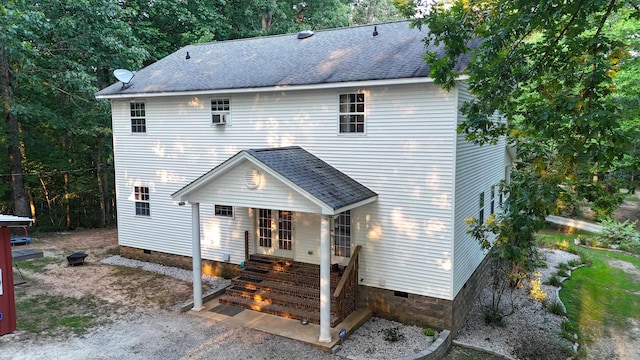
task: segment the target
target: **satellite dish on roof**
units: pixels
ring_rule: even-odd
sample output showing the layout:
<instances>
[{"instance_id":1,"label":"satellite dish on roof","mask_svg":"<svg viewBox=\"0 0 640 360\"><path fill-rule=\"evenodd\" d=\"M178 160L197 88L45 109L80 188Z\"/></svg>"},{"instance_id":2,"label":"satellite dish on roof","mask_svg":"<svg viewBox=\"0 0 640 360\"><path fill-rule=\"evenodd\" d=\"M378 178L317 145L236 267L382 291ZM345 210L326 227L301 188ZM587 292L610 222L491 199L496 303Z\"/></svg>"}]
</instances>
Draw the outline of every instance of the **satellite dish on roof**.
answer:
<instances>
[{"instance_id":1,"label":"satellite dish on roof","mask_svg":"<svg viewBox=\"0 0 640 360\"><path fill-rule=\"evenodd\" d=\"M113 73L116 78L123 83L123 89L130 82L135 75L134 73L128 70L124 69L115 69Z\"/></svg>"},{"instance_id":2,"label":"satellite dish on roof","mask_svg":"<svg viewBox=\"0 0 640 360\"><path fill-rule=\"evenodd\" d=\"M303 39L311 37L314 34L313 31L309 30L302 30L304 31L300 31L297 35L298 40L299 39Z\"/></svg>"}]
</instances>

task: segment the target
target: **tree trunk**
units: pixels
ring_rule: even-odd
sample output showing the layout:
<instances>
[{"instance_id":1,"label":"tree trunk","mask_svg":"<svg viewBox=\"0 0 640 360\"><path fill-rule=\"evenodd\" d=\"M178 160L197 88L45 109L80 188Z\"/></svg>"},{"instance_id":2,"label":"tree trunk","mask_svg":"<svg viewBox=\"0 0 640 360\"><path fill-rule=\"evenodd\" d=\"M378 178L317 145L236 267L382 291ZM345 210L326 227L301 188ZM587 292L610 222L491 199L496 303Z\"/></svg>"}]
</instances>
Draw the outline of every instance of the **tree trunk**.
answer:
<instances>
[{"instance_id":1,"label":"tree trunk","mask_svg":"<svg viewBox=\"0 0 640 360\"><path fill-rule=\"evenodd\" d=\"M99 212L100 210L99 227L106 227L106 217L105 194L105 190L104 185L102 179L102 171L103 173L101 150L103 146L99 146L97 150L96 159L96 175L97 183L99 194L99 203L100 207ZM99 143L102 144L102 142Z\"/></svg>"},{"instance_id":2,"label":"tree trunk","mask_svg":"<svg viewBox=\"0 0 640 360\"><path fill-rule=\"evenodd\" d=\"M273 13L272 11L268 11L266 15L262 16L262 31L265 32L269 31L271 28L271 24Z\"/></svg>"},{"instance_id":3,"label":"tree trunk","mask_svg":"<svg viewBox=\"0 0 640 360\"><path fill-rule=\"evenodd\" d=\"M8 149L9 165L11 175L12 193L11 191L12 200L13 214L20 216L30 216L29 200L25 185L22 164L22 157L20 149L20 129L17 115L11 113L11 103L13 99L13 94L11 81L10 66L8 56L4 48L0 47L0 97L2 101L5 119Z\"/></svg>"}]
</instances>

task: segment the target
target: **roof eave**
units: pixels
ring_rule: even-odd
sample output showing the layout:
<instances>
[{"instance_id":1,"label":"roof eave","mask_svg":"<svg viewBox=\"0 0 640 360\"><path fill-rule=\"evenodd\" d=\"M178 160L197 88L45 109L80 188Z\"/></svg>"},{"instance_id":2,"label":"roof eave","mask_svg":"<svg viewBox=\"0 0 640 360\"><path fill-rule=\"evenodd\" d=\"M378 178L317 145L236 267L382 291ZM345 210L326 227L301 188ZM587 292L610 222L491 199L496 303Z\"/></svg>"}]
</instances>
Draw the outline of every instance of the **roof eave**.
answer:
<instances>
[{"instance_id":1,"label":"roof eave","mask_svg":"<svg viewBox=\"0 0 640 360\"><path fill-rule=\"evenodd\" d=\"M277 85L265 87L226 89L214 89L191 91L159 92L153 93L145 93L101 94L97 93L95 98L102 99L122 99L145 98L157 97L180 96L214 95L217 94L240 94L245 93L268 92L295 91L361 87L381 86L411 84L433 83L435 79L428 77L414 77L412 78L403 78L376 80L370 80L315 84L293 85ZM461 75L456 78L456 81L463 81L469 78L465 75Z\"/></svg>"},{"instance_id":2,"label":"roof eave","mask_svg":"<svg viewBox=\"0 0 640 360\"><path fill-rule=\"evenodd\" d=\"M378 197L377 193L375 195L363 200L350 204L334 210L332 214L328 214L331 215L336 215L346 211L354 209L362 206L376 201Z\"/></svg>"}]
</instances>

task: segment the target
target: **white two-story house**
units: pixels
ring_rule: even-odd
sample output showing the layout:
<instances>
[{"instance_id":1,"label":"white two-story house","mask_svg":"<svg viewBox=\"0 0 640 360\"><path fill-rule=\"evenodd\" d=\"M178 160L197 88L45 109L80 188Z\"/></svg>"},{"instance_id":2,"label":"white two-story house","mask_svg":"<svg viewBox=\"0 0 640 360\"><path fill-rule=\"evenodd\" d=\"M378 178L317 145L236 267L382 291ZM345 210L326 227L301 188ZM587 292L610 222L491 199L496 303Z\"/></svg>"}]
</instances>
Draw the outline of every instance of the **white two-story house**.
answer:
<instances>
[{"instance_id":1,"label":"white two-story house","mask_svg":"<svg viewBox=\"0 0 640 360\"><path fill-rule=\"evenodd\" d=\"M203 44L188 46L136 72L131 81L117 83L97 93L97 98L110 100L112 108L119 239L122 255L174 264L186 261L195 269L195 308L202 307L199 279L200 271L217 273L225 266L240 267L252 262L299 266L318 275L298 274L317 288L321 342L326 340L335 321L330 298L336 296L335 282L329 281L335 271L339 282L345 271L353 272L350 289L356 306L370 309L377 315L405 322L456 330L468 312L483 275L484 253L467 231L466 218L485 218L500 209L499 183L508 176L511 159L504 143L481 146L471 145L455 130L463 118L459 109L470 96L462 75L453 90L447 92L434 83L424 59L426 30L412 29L407 21ZM462 71L468 59L461 58L458 65Z\"/></svg>"}]
</instances>

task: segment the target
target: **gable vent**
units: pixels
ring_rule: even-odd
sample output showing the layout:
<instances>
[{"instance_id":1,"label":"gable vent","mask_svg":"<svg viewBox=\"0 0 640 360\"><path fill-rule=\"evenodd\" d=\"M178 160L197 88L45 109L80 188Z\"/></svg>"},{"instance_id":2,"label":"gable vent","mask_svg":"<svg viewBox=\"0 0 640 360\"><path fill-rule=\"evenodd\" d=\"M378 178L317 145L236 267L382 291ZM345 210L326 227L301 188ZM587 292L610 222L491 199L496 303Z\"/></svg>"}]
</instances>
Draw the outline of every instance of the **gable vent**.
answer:
<instances>
[{"instance_id":1,"label":"gable vent","mask_svg":"<svg viewBox=\"0 0 640 360\"><path fill-rule=\"evenodd\" d=\"M314 34L313 31L309 30L302 30L304 31L300 31L297 36L298 39L303 39L311 37Z\"/></svg>"},{"instance_id":2,"label":"gable vent","mask_svg":"<svg viewBox=\"0 0 640 360\"><path fill-rule=\"evenodd\" d=\"M255 189L259 187L262 181L262 175L258 170L252 169L248 170L245 174L245 180L244 178L245 186L249 189Z\"/></svg>"}]
</instances>

